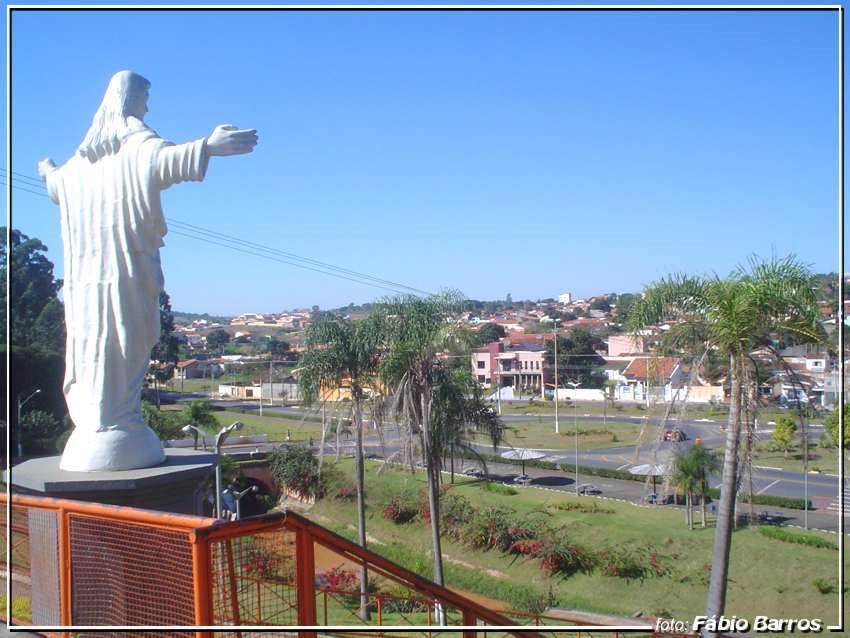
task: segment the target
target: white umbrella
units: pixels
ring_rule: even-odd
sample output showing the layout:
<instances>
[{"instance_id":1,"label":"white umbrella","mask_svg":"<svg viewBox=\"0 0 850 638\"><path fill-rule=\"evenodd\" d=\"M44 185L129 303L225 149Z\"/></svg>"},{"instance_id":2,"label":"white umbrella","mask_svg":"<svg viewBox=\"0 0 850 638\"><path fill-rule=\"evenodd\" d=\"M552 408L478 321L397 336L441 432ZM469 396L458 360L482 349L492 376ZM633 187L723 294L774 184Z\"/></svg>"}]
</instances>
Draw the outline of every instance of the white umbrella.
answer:
<instances>
[{"instance_id":1,"label":"white umbrella","mask_svg":"<svg viewBox=\"0 0 850 638\"><path fill-rule=\"evenodd\" d=\"M665 475L667 472L667 466L658 464L640 464L642 465L637 465L627 470L630 474L646 476L652 476L652 485L653 493L655 493L656 483L656 477Z\"/></svg>"},{"instance_id":2,"label":"white umbrella","mask_svg":"<svg viewBox=\"0 0 850 638\"><path fill-rule=\"evenodd\" d=\"M546 454L535 450L520 448L514 448L516 449L507 450L499 455L503 458L513 460L521 460L522 474L525 475L524 466L525 460L534 460L544 458Z\"/></svg>"}]
</instances>

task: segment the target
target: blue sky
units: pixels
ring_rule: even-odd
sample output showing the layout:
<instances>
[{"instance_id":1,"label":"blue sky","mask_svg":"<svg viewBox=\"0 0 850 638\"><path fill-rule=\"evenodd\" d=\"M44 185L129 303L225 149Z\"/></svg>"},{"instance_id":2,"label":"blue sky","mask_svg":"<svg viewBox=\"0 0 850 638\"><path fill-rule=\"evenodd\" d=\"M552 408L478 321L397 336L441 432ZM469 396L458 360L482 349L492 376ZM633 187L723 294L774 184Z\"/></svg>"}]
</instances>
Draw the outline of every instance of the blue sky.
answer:
<instances>
[{"instance_id":1,"label":"blue sky","mask_svg":"<svg viewBox=\"0 0 850 638\"><path fill-rule=\"evenodd\" d=\"M472 298L540 298L568 291L580 296L609 291L633 291L672 271L727 273L750 254L795 253L818 271L837 270L837 17L829 12L156 12L18 12L13 19L13 171L34 177L38 158L68 159L83 136L112 72L128 67L152 80L147 124L177 143L205 136L219 122L258 128L261 143L251 156L213 159L205 183L179 185L162 194L167 217L423 289L458 288ZM167 289L177 310L228 314L312 306L330 307L373 300L386 291L224 249L170 233L162 253ZM14 190L13 226L45 242L61 276L61 246L57 209L44 197Z\"/></svg>"}]
</instances>

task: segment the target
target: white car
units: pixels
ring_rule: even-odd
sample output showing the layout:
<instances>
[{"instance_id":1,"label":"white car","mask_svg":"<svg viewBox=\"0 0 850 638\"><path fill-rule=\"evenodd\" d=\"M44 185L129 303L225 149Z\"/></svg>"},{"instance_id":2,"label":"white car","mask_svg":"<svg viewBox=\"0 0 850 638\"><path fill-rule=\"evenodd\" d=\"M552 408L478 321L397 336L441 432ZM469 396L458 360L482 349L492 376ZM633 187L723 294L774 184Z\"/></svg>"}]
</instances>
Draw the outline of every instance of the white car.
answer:
<instances>
[{"instance_id":1,"label":"white car","mask_svg":"<svg viewBox=\"0 0 850 638\"><path fill-rule=\"evenodd\" d=\"M515 477L512 481L513 483L525 485L530 484L532 479L527 475L523 474Z\"/></svg>"},{"instance_id":2,"label":"white car","mask_svg":"<svg viewBox=\"0 0 850 638\"><path fill-rule=\"evenodd\" d=\"M584 484L579 486L578 493L584 495L596 495L602 493L601 489L591 484Z\"/></svg>"}]
</instances>

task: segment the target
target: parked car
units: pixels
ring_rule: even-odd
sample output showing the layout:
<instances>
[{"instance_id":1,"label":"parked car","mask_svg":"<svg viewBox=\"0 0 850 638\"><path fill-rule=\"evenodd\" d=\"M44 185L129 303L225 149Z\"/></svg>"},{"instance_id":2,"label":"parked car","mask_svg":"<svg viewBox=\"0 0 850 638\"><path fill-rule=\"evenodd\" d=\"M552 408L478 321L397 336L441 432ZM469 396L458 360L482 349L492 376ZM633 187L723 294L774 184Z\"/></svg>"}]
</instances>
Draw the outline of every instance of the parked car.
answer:
<instances>
[{"instance_id":1,"label":"parked car","mask_svg":"<svg viewBox=\"0 0 850 638\"><path fill-rule=\"evenodd\" d=\"M596 495L602 493L601 489L591 484L584 484L579 486L578 493L582 495Z\"/></svg>"},{"instance_id":2,"label":"parked car","mask_svg":"<svg viewBox=\"0 0 850 638\"><path fill-rule=\"evenodd\" d=\"M479 477L482 476L482 472L479 470L475 468L467 468L461 473L465 476L475 477Z\"/></svg>"},{"instance_id":3,"label":"parked car","mask_svg":"<svg viewBox=\"0 0 850 638\"><path fill-rule=\"evenodd\" d=\"M525 474L514 477L512 481L513 483L526 485L531 483L532 478Z\"/></svg>"},{"instance_id":4,"label":"parked car","mask_svg":"<svg viewBox=\"0 0 850 638\"><path fill-rule=\"evenodd\" d=\"M664 437L664 441L671 441L678 442L686 440L688 438L685 432L680 429L671 429L665 431Z\"/></svg>"}]
</instances>

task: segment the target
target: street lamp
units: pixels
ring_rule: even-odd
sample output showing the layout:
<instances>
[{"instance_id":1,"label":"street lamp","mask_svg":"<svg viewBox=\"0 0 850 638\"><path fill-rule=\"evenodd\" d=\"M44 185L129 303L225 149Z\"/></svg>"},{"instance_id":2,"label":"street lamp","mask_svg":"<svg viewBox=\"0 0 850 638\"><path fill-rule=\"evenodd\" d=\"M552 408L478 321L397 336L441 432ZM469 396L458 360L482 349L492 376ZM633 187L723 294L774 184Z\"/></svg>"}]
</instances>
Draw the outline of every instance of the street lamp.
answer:
<instances>
[{"instance_id":1,"label":"street lamp","mask_svg":"<svg viewBox=\"0 0 850 638\"><path fill-rule=\"evenodd\" d=\"M240 502L243 497L249 493L255 493L259 491L258 485L253 485L241 491L236 491L233 486L223 491L228 494L229 494L234 498L236 510L236 520L241 520L241 509Z\"/></svg>"},{"instance_id":2,"label":"street lamp","mask_svg":"<svg viewBox=\"0 0 850 638\"><path fill-rule=\"evenodd\" d=\"M41 392L41 388L37 388L25 399L21 402L20 393L17 398L17 416L18 438L18 454L19 458L23 458L22 428L21 425L22 407L33 397Z\"/></svg>"},{"instance_id":3,"label":"street lamp","mask_svg":"<svg viewBox=\"0 0 850 638\"><path fill-rule=\"evenodd\" d=\"M181 428L181 431L186 434L193 434L194 442L194 449L197 450L198 436L200 435L202 439L203 448L205 451L207 446L204 432L192 424L188 424Z\"/></svg>"},{"instance_id":4,"label":"street lamp","mask_svg":"<svg viewBox=\"0 0 850 638\"><path fill-rule=\"evenodd\" d=\"M578 453L578 436L577 413L577 393L573 396L574 412L575 442L575 477L576 495L579 495L579 467L578 462L579 458ZM567 382L575 391L581 386L580 382L577 381L573 382Z\"/></svg>"},{"instance_id":5,"label":"street lamp","mask_svg":"<svg viewBox=\"0 0 850 638\"><path fill-rule=\"evenodd\" d=\"M558 369L557 330L557 320L553 321L554 349L554 407L555 429L555 433L559 435L559 417L558 394Z\"/></svg>"},{"instance_id":6,"label":"street lamp","mask_svg":"<svg viewBox=\"0 0 850 638\"><path fill-rule=\"evenodd\" d=\"M243 425L241 422L237 421L225 427L217 434L215 445L216 457L216 468L215 472L216 488L216 517L221 518L222 509L221 504L221 466L220 462L221 454L221 447L231 431L242 429Z\"/></svg>"}]
</instances>

